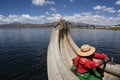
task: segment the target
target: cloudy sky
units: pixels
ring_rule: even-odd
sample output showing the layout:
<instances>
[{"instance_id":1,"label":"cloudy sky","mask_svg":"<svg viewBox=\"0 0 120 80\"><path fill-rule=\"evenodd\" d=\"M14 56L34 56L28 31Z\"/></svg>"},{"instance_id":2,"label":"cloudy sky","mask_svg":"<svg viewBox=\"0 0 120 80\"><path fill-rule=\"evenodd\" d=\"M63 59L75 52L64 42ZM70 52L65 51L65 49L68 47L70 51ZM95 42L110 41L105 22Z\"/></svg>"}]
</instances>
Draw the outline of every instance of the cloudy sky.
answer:
<instances>
[{"instance_id":1,"label":"cloudy sky","mask_svg":"<svg viewBox=\"0 0 120 80\"><path fill-rule=\"evenodd\" d=\"M109 25L120 24L120 0L0 0L0 24L11 23L17 22L24 23L41 23L52 22L58 20L59 18L63 18L68 21L77 22L81 22L90 24L105 25Z\"/></svg>"}]
</instances>

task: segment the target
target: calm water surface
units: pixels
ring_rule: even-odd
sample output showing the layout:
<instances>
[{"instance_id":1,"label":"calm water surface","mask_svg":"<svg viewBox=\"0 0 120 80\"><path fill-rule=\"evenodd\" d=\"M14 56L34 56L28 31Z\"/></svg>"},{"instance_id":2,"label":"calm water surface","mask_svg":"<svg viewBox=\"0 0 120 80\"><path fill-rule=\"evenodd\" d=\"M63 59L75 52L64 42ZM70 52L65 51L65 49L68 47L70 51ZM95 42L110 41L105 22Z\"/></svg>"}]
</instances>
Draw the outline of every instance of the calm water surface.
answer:
<instances>
[{"instance_id":1,"label":"calm water surface","mask_svg":"<svg viewBox=\"0 0 120 80\"><path fill-rule=\"evenodd\" d=\"M47 57L47 48L49 41L50 36L52 29L48 28L25 28L21 29L0 29L0 80L47 80L47 63L46 65ZM98 30L76 29L72 29L71 32L72 37L77 44L79 46L85 43L87 43L96 47L97 51L108 54L111 58L112 55L114 57L114 61L120 64L120 59L119 61L120 53L120 41L119 43L120 37L120 31L106 30Z\"/></svg>"}]
</instances>

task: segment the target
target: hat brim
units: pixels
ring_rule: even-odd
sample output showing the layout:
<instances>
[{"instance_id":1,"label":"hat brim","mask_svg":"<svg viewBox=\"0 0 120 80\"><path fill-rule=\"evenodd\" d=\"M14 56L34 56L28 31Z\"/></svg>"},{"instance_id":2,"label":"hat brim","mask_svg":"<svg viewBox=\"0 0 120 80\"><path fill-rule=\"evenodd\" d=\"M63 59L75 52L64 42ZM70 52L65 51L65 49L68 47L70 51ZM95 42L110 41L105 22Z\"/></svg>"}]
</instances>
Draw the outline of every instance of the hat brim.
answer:
<instances>
[{"instance_id":1,"label":"hat brim","mask_svg":"<svg viewBox=\"0 0 120 80\"><path fill-rule=\"evenodd\" d=\"M77 54L80 56L89 56L93 54L95 54L93 53L97 50L95 48L91 46L91 47L90 51L86 52L82 52L80 48L77 52Z\"/></svg>"}]
</instances>

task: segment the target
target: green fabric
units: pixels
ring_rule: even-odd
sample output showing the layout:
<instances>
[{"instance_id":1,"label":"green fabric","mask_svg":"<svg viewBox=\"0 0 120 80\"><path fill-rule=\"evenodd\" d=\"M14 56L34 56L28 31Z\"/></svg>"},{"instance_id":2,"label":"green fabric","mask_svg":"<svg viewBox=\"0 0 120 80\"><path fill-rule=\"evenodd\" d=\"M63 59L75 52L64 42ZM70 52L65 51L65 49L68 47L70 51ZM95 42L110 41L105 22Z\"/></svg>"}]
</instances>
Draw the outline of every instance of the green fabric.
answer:
<instances>
[{"instance_id":1,"label":"green fabric","mask_svg":"<svg viewBox=\"0 0 120 80\"><path fill-rule=\"evenodd\" d=\"M72 71L77 68L73 65L72 66L70 69Z\"/></svg>"},{"instance_id":2,"label":"green fabric","mask_svg":"<svg viewBox=\"0 0 120 80\"><path fill-rule=\"evenodd\" d=\"M94 70L93 68L90 72L82 74L81 75L78 71L77 74L78 78L81 80L101 80L101 76L100 72L97 71L95 67ZM74 64L73 66L72 64L71 70L73 71L75 68Z\"/></svg>"},{"instance_id":3,"label":"green fabric","mask_svg":"<svg viewBox=\"0 0 120 80\"><path fill-rule=\"evenodd\" d=\"M103 75L99 72L101 71L99 71L95 68L93 69L89 72L91 74L89 75L94 75L96 77L101 78L102 76Z\"/></svg>"},{"instance_id":4,"label":"green fabric","mask_svg":"<svg viewBox=\"0 0 120 80\"><path fill-rule=\"evenodd\" d=\"M76 75L77 75L77 71L78 72L76 67L73 65L72 64L71 71Z\"/></svg>"},{"instance_id":5,"label":"green fabric","mask_svg":"<svg viewBox=\"0 0 120 80\"><path fill-rule=\"evenodd\" d=\"M78 78L81 80L101 80L101 74L96 71L96 69L92 69L91 71L87 73L81 74L78 72L77 73Z\"/></svg>"}]
</instances>

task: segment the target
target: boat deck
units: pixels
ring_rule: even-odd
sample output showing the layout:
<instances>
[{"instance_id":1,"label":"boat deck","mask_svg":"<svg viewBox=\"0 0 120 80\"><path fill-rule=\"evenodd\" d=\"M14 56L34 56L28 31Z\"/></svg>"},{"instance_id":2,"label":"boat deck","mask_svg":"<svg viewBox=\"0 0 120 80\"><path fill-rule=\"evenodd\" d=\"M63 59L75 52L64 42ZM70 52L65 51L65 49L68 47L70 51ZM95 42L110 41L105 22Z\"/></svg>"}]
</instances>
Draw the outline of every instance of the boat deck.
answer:
<instances>
[{"instance_id":1,"label":"boat deck","mask_svg":"<svg viewBox=\"0 0 120 80\"><path fill-rule=\"evenodd\" d=\"M79 80L76 75L75 75L70 71L70 67L71 67L73 63L72 64L72 59L75 58L77 51L79 48L72 39L70 33L70 32L67 25L64 20L60 20L55 24L56 28L54 28L51 35L50 42L48 47L47 60L48 77L49 80ZM120 65L118 64L113 65L111 64L107 64L105 70L106 72L104 74L104 78L102 79L107 80L120 80L120 68L119 70ZM102 65L101 68L103 67ZM107 72L109 73L106 73Z\"/></svg>"}]
</instances>

